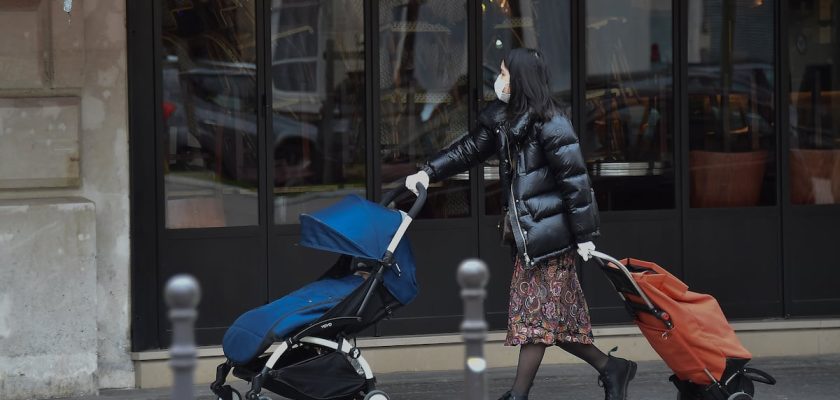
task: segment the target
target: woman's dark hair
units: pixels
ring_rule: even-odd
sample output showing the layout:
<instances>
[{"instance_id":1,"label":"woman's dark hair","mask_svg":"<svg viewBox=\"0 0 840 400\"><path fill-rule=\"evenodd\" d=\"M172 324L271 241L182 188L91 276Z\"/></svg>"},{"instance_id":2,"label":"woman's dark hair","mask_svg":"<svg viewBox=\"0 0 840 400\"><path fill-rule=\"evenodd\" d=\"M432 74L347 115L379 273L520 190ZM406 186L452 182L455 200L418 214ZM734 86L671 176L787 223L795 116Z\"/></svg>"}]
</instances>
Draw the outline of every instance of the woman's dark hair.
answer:
<instances>
[{"instance_id":1,"label":"woman's dark hair","mask_svg":"<svg viewBox=\"0 0 840 400\"><path fill-rule=\"evenodd\" d=\"M550 86L550 76L548 67L541 52L537 50L528 48L517 48L509 51L503 62L510 73L510 82L511 96L507 108L507 112L510 117L515 117L523 114L529 110L543 120L547 121L560 112L560 108L552 96Z\"/></svg>"}]
</instances>

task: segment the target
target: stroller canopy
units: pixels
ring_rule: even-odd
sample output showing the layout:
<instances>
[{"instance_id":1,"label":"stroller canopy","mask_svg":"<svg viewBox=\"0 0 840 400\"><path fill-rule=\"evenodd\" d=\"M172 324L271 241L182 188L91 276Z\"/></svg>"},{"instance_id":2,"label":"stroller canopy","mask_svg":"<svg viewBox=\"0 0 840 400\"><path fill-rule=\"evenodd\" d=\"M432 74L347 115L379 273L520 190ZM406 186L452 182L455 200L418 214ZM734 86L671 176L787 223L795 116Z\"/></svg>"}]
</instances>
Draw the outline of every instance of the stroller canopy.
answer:
<instances>
[{"instance_id":1,"label":"stroller canopy","mask_svg":"<svg viewBox=\"0 0 840 400\"><path fill-rule=\"evenodd\" d=\"M300 217L302 236L300 244L307 247L338 253L369 260L381 260L385 253L389 244L402 222L403 216L400 212L366 200L356 195L349 195L334 205L310 214L302 214ZM384 284L394 297L403 304L409 304L416 296L418 289L415 277L415 265L413 255L408 241L404 238L395 250L394 257L397 268L388 268L384 275Z\"/></svg>"}]
</instances>

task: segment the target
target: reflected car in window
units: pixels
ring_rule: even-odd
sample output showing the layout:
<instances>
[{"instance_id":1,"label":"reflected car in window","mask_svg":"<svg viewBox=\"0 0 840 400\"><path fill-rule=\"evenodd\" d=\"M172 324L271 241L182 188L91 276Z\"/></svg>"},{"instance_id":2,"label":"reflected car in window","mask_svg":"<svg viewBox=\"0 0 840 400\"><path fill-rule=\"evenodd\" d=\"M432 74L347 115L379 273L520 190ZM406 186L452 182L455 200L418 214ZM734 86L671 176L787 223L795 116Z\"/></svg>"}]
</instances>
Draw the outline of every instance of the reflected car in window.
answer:
<instances>
[{"instance_id":1,"label":"reflected car in window","mask_svg":"<svg viewBox=\"0 0 840 400\"><path fill-rule=\"evenodd\" d=\"M177 138L176 152L201 152L209 167L218 167L226 177L236 180L242 180L256 184L258 178L259 154L257 127L254 117L258 111L259 106L256 93L256 70L253 64L207 62L185 71L179 71L173 66L164 66L164 84L172 88L171 99L166 100L176 108L167 121L168 127L176 127L178 131ZM275 111L272 116L273 134L269 134L274 150L275 184L291 185L303 183L317 175L324 156L320 146L319 130L316 125L293 118ZM340 121L336 121L335 128L348 125ZM334 134L341 134L340 129L332 129ZM188 104L184 103L183 99L189 99Z\"/></svg>"}]
</instances>

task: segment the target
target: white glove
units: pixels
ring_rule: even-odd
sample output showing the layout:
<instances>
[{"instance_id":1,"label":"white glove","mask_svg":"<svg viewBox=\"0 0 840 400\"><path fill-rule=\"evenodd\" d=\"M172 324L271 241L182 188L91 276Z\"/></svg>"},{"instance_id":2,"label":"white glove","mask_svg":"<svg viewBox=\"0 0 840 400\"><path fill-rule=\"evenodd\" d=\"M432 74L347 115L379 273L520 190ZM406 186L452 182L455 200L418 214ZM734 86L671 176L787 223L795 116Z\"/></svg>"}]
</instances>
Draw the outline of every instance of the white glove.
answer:
<instances>
[{"instance_id":1,"label":"white glove","mask_svg":"<svg viewBox=\"0 0 840 400\"><path fill-rule=\"evenodd\" d=\"M592 256L591 252L595 250L595 246L593 242L589 241L590 242L578 243L577 246L578 246L577 251L583 260L584 261L588 261Z\"/></svg>"},{"instance_id":2,"label":"white glove","mask_svg":"<svg viewBox=\"0 0 840 400\"><path fill-rule=\"evenodd\" d=\"M430 177L426 172L421 170L421 171L407 177L406 176L405 186L416 195L420 194L419 193L416 187L417 183L421 183L424 188L428 188L430 183Z\"/></svg>"}]
</instances>

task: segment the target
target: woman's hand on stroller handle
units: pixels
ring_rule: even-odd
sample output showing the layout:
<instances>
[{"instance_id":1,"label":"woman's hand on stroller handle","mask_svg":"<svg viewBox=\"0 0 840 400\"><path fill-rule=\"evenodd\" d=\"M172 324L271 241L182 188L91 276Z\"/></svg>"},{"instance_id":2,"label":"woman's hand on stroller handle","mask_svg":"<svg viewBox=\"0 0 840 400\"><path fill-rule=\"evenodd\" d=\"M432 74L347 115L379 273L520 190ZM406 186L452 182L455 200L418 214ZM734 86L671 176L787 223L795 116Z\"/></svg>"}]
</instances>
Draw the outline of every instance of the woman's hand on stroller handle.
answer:
<instances>
[{"instance_id":1,"label":"woman's hand on stroller handle","mask_svg":"<svg viewBox=\"0 0 840 400\"><path fill-rule=\"evenodd\" d=\"M408 189L416 195L416 199L407 214L412 219L416 218L420 211L423 207L427 198L428 180L424 182L419 180L415 181L413 190L409 189L408 181L408 177L398 180L398 186L384 194L380 202L381 205L387 207ZM423 173L428 179L428 175L424 172Z\"/></svg>"},{"instance_id":2,"label":"woman's hand on stroller handle","mask_svg":"<svg viewBox=\"0 0 840 400\"><path fill-rule=\"evenodd\" d=\"M405 180L405 187L416 195L420 195L420 189L418 185L422 185L423 189L428 189L430 182L430 177L426 172L421 170L414 174L407 176Z\"/></svg>"}]
</instances>

